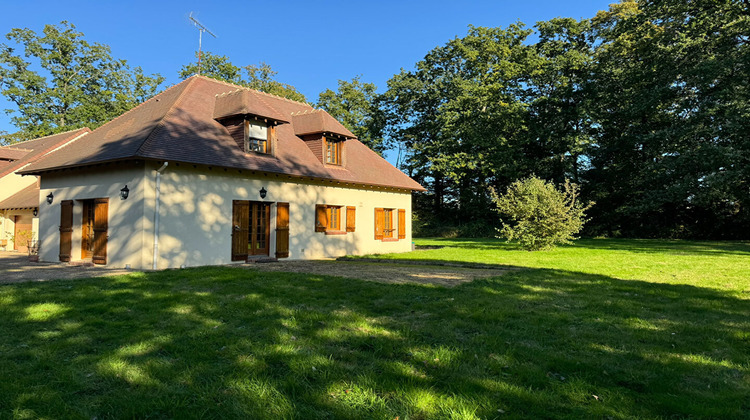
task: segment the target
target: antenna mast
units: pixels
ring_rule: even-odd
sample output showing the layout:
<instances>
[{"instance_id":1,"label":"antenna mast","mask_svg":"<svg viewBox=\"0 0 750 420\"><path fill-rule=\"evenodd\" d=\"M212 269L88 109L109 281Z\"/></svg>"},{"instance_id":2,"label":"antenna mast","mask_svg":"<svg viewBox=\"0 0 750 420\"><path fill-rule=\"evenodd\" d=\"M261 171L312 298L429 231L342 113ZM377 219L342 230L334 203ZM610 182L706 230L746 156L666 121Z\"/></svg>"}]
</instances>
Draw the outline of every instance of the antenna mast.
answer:
<instances>
[{"instance_id":1,"label":"antenna mast","mask_svg":"<svg viewBox=\"0 0 750 420\"><path fill-rule=\"evenodd\" d=\"M217 38L217 36L195 18L193 16L193 12L191 12L189 18L193 23L199 30L199 41L198 64L198 73L199 75L201 72L202 46L202 36L203 32L206 32L215 38Z\"/></svg>"}]
</instances>

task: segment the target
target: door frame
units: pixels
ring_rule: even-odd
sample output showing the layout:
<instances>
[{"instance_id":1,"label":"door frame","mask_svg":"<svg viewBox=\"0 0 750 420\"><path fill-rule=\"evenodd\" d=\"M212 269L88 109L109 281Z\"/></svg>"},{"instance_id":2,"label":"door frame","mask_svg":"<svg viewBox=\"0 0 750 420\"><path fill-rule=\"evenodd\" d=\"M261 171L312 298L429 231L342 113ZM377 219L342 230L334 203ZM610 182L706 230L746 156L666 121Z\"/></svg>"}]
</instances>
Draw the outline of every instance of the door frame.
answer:
<instances>
[{"instance_id":1,"label":"door frame","mask_svg":"<svg viewBox=\"0 0 750 420\"><path fill-rule=\"evenodd\" d=\"M243 261L252 256L270 256L271 246L271 208L275 202L241 200L232 200L232 218L231 261ZM265 229L263 233L266 239L265 247L260 249L256 249L257 244L258 212L265 208L263 217L265 222Z\"/></svg>"}]
</instances>

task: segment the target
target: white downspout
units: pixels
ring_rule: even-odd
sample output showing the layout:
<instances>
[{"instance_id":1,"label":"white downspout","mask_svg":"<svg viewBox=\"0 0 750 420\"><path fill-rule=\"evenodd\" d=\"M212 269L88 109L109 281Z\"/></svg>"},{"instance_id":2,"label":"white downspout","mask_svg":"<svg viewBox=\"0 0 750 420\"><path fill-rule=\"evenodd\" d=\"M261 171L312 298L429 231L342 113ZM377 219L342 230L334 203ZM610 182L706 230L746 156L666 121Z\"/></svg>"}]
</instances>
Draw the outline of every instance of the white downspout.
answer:
<instances>
[{"instance_id":1,"label":"white downspout","mask_svg":"<svg viewBox=\"0 0 750 420\"><path fill-rule=\"evenodd\" d=\"M165 161L161 167L156 170L155 195L154 229L153 258L152 269L155 270L157 269L158 252L159 232L159 225L160 215L159 211L160 207L160 194L161 172L168 166L168 162Z\"/></svg>"}]
</instances>

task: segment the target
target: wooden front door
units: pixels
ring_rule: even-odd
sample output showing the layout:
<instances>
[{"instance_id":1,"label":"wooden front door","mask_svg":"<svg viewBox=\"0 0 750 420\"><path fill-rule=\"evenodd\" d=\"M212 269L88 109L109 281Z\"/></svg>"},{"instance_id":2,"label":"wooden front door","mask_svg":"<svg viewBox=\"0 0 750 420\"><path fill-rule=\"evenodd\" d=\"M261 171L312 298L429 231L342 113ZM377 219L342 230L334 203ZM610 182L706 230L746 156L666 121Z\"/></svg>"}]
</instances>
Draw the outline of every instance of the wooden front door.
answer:
<instances>
[{"instance_id":1,"label":"wooden front door","mask_svg":"<svg viewBox=\"0 0 750 420\"><path fill-rule=\"evenodd\" d=\"M94 264L106 264L107 254L108 216L108 198L97 198L99 199L86 200L82 201L82 224L81 259L91 259Z\"/></svg>"},{"instance_id":2,"label":"wooden front door","mask_svg":"<svg viewBox=\"0 0 750 420\"><path fill-rule=\"evenodd\" d=\"M90 259L93 257L94 249L94 229L95 209L94 200L83 200L82 231L81 256L82 259Z\"/></svg>"},{"instance_id":3,"label":"wooden front door","mask_svg":"<svg viewBox=\"0 0 750 420\"><path fill-rule=\"evenodd\" d=\"M250 255L269 255L270 243L270 203L245 201L246 200L234 200L233 204L232 219L233 223L232 236L232 261L244 260Z\"/></svg>"}]
</instances>

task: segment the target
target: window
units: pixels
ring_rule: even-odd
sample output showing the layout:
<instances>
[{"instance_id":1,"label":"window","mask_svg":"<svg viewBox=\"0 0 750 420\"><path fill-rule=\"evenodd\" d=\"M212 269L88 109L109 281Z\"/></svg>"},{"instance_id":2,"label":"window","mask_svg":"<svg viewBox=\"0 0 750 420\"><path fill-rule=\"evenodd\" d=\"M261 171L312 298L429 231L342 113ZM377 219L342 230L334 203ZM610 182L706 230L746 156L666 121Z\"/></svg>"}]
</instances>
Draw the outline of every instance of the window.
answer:
<instances>
[{"instance_id":1,"label":"window","mask_svg":"<svg viewBox=\"0 0 750 420\"><path fill-rule=\"evenodd\" d=\"M330 164L337 165L341 165L341 155L342 141L332 139L325 137L325 163Z\"/></svg>"},{"instance_id":2,"label":"window","mask_svg":"<svg viewBox=\"0 0 750 420\"><path fill-rule=\"evenodd\" d=\"M406 220L405 209L375 208L375 240L394 241L406 238L405 222Z\"/></svg>"},{"instance_id":3,"label":"window","mask_svg":"<svg viewBox=\"0 0 750 420\"><path fill-rule=\"evenodd\" d=\"M328 230L336 231L340 231L340 219L341 207L337 206L328 206L326 210L328 218L329 223Z\"/></svg>"},{"instance_id":4,"label":"window","mask_svg":"<svg viewBox=\"0 0 750 420\"><path fill-rule=\"evenodd\" d=\"M384 209L384 217L383 234L383 238L393 238L393 227L392 219L393 209Z\"/></svg>"},{"instance_id":5,"label":"window","mask_svg":"<svg viewBox=\"0 0 750 420\"><path fill-rule=\"evenodd\" d=\"M342 219L343 214L342 210L343 206L329 205L316 205L316 211L315 232L326 232L326 234L346 234L346 230L342 230Z\"/></svg>"},{"instance_id":6,"label":"window","mask_svg":"<svg viewBox=\"0 0 750 420\"><path fill-rule=\"evenodd\" d=\"M245 128L246 138L245 145L246 152L254 152L267 154L270 153L269 140L270 139L275 127L269 127L263 122L255 120L245 120Z\"/></svg>"}]
</instances>

